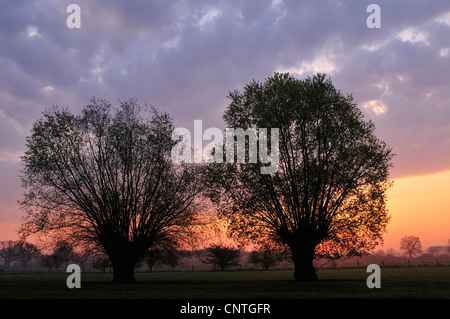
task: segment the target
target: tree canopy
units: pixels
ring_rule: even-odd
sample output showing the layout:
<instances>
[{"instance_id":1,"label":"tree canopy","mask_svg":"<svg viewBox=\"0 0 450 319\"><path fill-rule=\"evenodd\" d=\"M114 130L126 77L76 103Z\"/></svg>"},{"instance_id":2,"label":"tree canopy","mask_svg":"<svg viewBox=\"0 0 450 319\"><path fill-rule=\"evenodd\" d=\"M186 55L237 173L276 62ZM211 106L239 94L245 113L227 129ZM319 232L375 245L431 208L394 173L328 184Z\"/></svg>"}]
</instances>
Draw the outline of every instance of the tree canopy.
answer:
<instances>
[{"instance_id":1,"label":"tree canopy","mask_svg":"<svg viewBox=\"0 0 450 319\"><path fill-rule=\"evenodd\" d=\"M411 235L407 236L405 236L401 238L400 245L400 249L406 253L409 257L410 258L414 255L421 253L423 251L421 242L419 237Z\"/></svg>"},{"instance_id":2,"label":"tree canopy","mask_svg":"<svg viewBox=\"0 0 450 319\"><path fill-rule=\"evenodd\" d=\"M236 90L229 93L230 103L223 117L229 127L279 128L279 170L273 174L261 174L259 168L263 163L253 163L218 165L210 164L210 197L216 204L221 213L234 220L235 232L256 237L268 237L289 247L295 266L295 280L318 280L311 260L320 250L327 255L349 255L371 251L381 240L389 219L385 203L385 192L390 185L389 172L392 151L386 144L375 136L375 127L372 121L365 121L351 95L344 95L334 87L330 79L321 74L299 80L288 74L276 73L263 83L254 81L246 85L243 92Z\"/></svg>"},{"instance_id":3,"label":"tree canopy","mask_svg":"<svg viewBox=\"0 0 450 319\"><path fill-rule=\"evenodd\" d=\"M202 259L203 263L215 265L219 267L222 272L226 267L238 265L240 258L240 251L230 246L225 245L213 244L205 249L205 256L203 260Z\"/></svg>"},{"instance_id":4,"label":"tree canopy","mask_svg":"<svg viewBox=\"0 0 450 319\"><path fill-rule=\"evenodd\" d=\"M28 236L34 234L57 234L75 242L96 245L110 257L114 270L114 282L134 282L134 263L141 258L148 249L166 243L173 245L183 239L195 214L195 200L201 189L199 167L187 164L180 165L171 162L170 153L174 143L171 139L173 127L172 120L168 114L159 112L154 108L140 106L134 98L121 103L115 110L108 101L93 98L87 106L82 109L81 115L74 115L67 109L56 107L43 113L43 117L35 121L27 141L27 149L22 159L23 169L22 184L25 192L21 205L26 214L21 227L21 235ZM151 116L143 117L143 111Z\"/></svg>"}]
</instances>

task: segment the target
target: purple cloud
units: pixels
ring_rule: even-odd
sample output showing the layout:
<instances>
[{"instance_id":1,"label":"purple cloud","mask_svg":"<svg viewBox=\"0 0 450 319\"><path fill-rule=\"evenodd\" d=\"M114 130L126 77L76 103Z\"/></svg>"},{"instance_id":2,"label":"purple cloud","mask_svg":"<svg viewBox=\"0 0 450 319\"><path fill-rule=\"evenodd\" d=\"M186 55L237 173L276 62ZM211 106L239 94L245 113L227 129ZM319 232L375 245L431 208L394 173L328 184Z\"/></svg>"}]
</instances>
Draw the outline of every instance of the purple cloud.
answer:
<instances>
[{"instance_id":1,"label":"purple cloud","mask_svg":"<svg viewBox=\"0 0 450 319\"><path fill-rule=\"evenodd\" d=\"M287 0L259 1L75 1L81 8L81 29L66 28L66 8L72 1L49 1L35 3L24 1L0 2L0 160L0 194L3 207L14 207L21 193L12 171L19 171L18 157L25 149L25 136L29 133L32 123L44 109L56 104L78 110L94 95L117 103L118 99L137 97L140 103L146 102L170 113L178 126L191 127L194 119L202 119L205 127L225 127L221 117L228 103L226 96L229 90L240 89L253 79L262 81L277 71L288 71L301 78L316 72L325 72L331 77L335 86L345 93L352 93L365 115L376 123L378 135L394 148L396 155L393 177L435 172L450 169L450 93L448 89L450 68L450 3L446 1L377 1L381 9L381 29L369 29L366 25L366 7L373 1L291 1ZM0 212L0 223L5 217L5 213Z\"/></svg>"}]
</instances>

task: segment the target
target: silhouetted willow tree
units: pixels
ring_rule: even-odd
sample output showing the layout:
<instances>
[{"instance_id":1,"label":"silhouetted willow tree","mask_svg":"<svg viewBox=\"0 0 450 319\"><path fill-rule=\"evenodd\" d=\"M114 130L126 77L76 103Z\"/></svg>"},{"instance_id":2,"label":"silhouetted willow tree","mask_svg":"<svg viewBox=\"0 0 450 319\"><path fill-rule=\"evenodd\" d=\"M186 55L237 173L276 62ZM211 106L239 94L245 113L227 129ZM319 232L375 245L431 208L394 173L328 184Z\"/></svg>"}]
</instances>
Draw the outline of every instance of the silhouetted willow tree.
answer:
<instances>
[{"instance_id":1,"label":"silhouetted willow tree","mask_svg":"<svg viewBox=\"0 0 450 319\"><path fill-rule=\"evenodd\" d=\"M205 256L202 260L203 263L208 264L212 264L219 267L221 271L224 271L227 267L231 266L235 266L239 264L240 256L241 255L239 250L225 245L213 244L205 249Z\"/></svg>"},{"instance_id":2,"label":"silhouetted willow tree","mask_svg":"<svg viewBox=\"0 0 450 319\"><path fill-rule=\"evenodd\" d=\"M65 231L72 239L97 245L110 257L114 271L113 281L117 283L134 282L134 265L150 247L163 247L166 243L172 246L182 239L194 217L196 196L201 190L199 166L174 164L169 157L174 143L171 139L173 127L171 117L152 108L148 120L141 117L142 109L134 99L121 103L114 111L109 102L92 98L90 104L83 108L81 115L74 115L67 109L52 108L34 123L31 136L27 138L27 150L22 158L23 172L22 182L25 193L21 205L26 213L21 229L23 236Z\"/></svg>"},{"instance_id":3,"label":"silhouetted willow tree","mask_svg":"<svg viewBox=\"0 0 450 319\"><path fill-rule=\"evenodd\" d=\"M392 154L391 149L374 135L375 126L371 121L366 122L351 96L341 94L325 76L320 74L299 81L288 74L276 74L262 83L254 81L246 85L244 92L234 91L229 94L231 102L224 115L228 127L257 128L279 128L279 166L276 174L260 174L261 163L231 164L226 165L214 163L209 165L211 181L209 196L217 204L221 213L231 218L236 231L240 237L246 233L254 237L271 238L289 247L295 268L294 278L299 281L313 281L318 279L312 260L320 248L325 255L327 249L340 249L334 255L350 255L370 251L381 241L389 219L385 204L385 191L390 185L388 176Z\"/></svg>"}]
</instances>

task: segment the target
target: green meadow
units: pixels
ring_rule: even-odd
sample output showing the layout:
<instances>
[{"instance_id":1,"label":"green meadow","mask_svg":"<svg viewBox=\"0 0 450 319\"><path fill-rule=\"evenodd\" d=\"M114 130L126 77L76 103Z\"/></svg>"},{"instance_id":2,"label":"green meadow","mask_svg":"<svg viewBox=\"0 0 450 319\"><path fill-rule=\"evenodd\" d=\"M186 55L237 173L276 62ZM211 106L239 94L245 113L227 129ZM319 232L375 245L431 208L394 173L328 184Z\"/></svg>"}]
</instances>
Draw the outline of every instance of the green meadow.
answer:
<instances>
[{"instance_id":1,"label":"green meadow","mask_svg":"<svg viewBox=\"0 0 450 319\"><path fill-rule=\"evenodd\" d=\"M140 272L136 273L136 285L113 285L111 273L81 273L81 288L69 289L65 282L70 273L0 273L0 299L9 299L122 299L324 299L348 298L359 299L450 299L450 266L438 267L413 267L381 268L381 288L367 288L366 281L369 275L364 268L323 269L319 270L319 282L303 283L293 281L293 270L267 270L206 271Z\"/></svg>"}]
</instances>

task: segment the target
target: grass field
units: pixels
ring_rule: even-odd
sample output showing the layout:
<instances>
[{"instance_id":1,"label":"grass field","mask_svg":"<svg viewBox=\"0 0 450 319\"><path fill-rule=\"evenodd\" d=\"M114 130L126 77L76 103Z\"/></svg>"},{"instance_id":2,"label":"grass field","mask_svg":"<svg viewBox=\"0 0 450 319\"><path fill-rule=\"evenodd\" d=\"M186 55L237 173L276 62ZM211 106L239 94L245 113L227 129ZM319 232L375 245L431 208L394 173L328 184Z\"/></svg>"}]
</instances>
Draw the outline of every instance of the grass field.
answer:
<instances>
[{"instance_id":1,"label":"grass field","mask_svg":"<svg viewBox=\"0 0 450 319\"><path fill-rule=\"evenodd\" d=\"M151 299L275 299L329 298L388 299L394 298L445 299L450 298L450 266L441 267L417 267L381 268L381 288L368 289L366 279L370 275L365 268L323 269L319 271L319 282L311 283L303 283L293 282L293 270L272 270L268 271L250 270L215 272L211 271L199 272L168 272L136 273L137 284L131 285L113 285L111 273L81 273L81 289L69 289L66 285L67 273L0 273L0 298L26 299L91 299L96 298L114 299L118 298Z\"/></svg>"}]
</instances>

